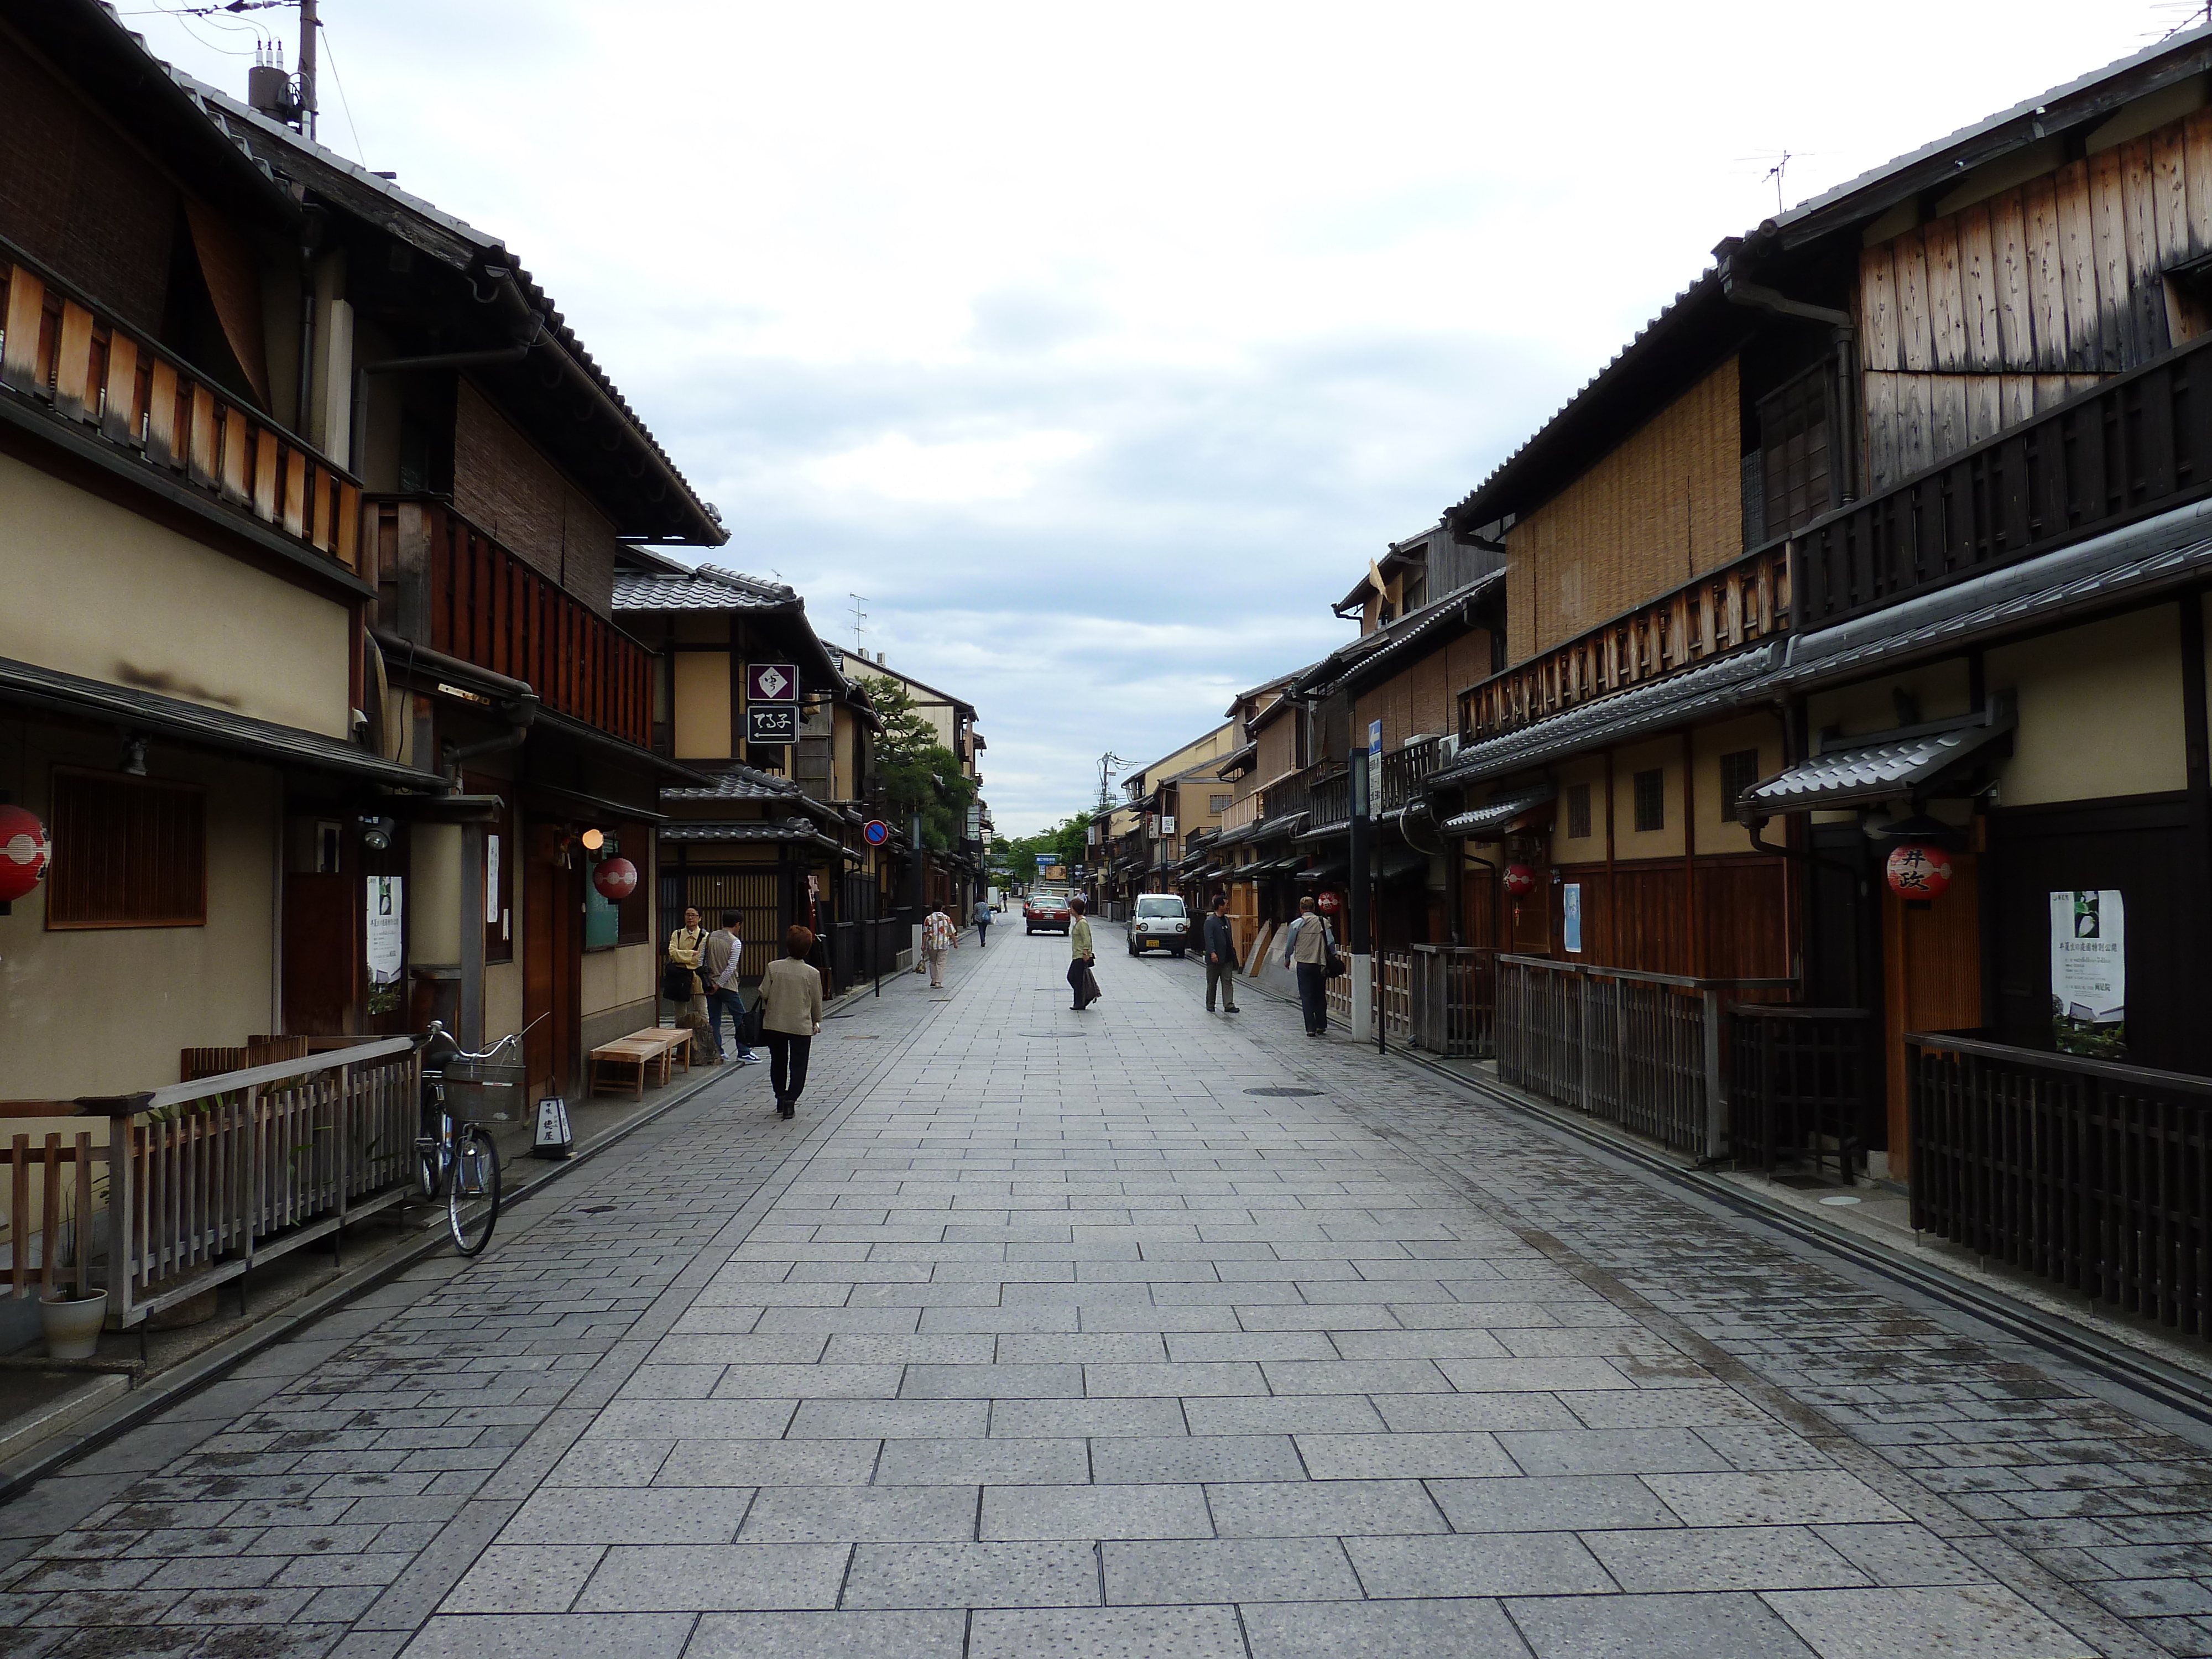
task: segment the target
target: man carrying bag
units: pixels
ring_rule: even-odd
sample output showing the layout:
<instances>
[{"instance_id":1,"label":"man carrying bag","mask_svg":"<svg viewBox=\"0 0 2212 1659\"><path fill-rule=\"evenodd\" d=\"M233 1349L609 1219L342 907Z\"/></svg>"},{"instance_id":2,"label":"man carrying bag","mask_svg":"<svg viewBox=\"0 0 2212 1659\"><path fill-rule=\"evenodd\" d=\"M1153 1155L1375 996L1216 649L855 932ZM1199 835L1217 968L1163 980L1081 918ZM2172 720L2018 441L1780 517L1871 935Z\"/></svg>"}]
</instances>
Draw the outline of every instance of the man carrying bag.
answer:
<instances>
[{"instance_id":1,"label":"man carrying bag","mask_svg":"<svg viewBox=\"0 0 2212 1659\"><path fill-rule=\"evenodd\" d=\"M1309 895L1299 899L1300 913L1286 931L1281 957L1284 966L1294 965L1307 1034L1316 1037L1327 1034L1326 981L1344 971L1330 924L1318 911L1316 900Z\"/></svg>"}]
</instances>

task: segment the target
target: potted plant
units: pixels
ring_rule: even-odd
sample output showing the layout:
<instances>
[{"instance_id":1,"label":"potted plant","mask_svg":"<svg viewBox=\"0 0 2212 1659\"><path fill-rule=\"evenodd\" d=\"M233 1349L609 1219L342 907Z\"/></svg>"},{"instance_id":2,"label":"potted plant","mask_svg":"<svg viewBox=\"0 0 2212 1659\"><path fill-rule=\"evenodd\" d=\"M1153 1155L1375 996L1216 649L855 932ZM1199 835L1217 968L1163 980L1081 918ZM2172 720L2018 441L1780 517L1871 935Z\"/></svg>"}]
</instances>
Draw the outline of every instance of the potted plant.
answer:
<instances>
[{"instance_id":1,"label":"potted plant","mask_svg":"<svg viewBox=\"0 0 2212 1659\"><path fill-rule=\"evenodd\" d=\"M64 1188L62 1224L54 1235L55 1291L40 1298L40 1316L50 1358L57 1360L88 1359L96 1357L99 1337L105 1321L107 1293L105 1288L84 1291L62 1280L65 1272L74 1282L82 1243L78 1237L73 1188Z\"/></svg>"}]
</instances>

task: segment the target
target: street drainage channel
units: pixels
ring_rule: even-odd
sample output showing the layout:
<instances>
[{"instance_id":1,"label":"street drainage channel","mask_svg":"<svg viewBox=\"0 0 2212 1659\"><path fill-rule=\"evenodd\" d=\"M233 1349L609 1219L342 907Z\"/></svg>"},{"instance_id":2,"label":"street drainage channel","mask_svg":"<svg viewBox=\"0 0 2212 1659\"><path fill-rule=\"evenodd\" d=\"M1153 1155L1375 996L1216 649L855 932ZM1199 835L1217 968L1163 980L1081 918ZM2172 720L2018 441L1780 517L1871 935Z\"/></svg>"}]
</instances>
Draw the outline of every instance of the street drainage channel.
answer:
<instances>
[{"instance_id":1,"label":"street drainage channel","mask_svg":"<svg viewBox=\"0 0 2212 1659\"><path fill-rule=\"evenodd\" d=\"M1261 1086L1247 1088L1242 1091L1246 1095L1269 1097L1316 1097L1322 1094L1322 1091L1309 1088L1289 1086Z\"/></svg>"}]
</instances>

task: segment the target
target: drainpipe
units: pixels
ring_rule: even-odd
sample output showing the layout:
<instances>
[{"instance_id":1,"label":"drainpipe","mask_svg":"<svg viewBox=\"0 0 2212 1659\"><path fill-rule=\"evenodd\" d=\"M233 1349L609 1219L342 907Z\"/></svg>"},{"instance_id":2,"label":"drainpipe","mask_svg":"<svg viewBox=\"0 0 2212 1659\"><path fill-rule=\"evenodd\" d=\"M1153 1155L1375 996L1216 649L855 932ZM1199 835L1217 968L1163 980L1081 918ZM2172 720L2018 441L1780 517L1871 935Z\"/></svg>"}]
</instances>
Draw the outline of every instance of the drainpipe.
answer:
<instances>
[{"instance_id":1,"label":"drainpipe","mask_svg":"<svg viewBox=\"0 0 2212 1659\"><path fill-rule=\"evenodd\" d=\"M1723 293L1731 303L1781 316L1830 325L1835 358L1837 434L1836 444L1839 462L1839 504L1848 505L1857 498L1857 448L1854 389L1854 349L1856 323L1849 312L1790 299L1778 290L1744 280L1735 274L1736 244L1732 240L1720 244L1720 273Z\"/></svg>"}]
</instances>

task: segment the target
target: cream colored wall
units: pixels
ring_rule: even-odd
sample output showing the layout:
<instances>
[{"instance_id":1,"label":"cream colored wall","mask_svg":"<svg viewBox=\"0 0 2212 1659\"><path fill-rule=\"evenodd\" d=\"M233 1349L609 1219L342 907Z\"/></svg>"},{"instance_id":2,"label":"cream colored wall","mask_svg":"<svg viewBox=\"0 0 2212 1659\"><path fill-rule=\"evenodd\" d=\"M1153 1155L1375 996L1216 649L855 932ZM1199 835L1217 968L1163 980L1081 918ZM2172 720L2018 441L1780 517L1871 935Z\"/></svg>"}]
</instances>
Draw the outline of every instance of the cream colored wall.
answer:
<instances>
[{"instance_id":1,"label":"cream colored wall","mask_svg":"<svg viewBox=\"0 0 2212 1659\"><path fill-rule=\"evenodd\" d=\"M732 671L730 656L726 653L684 651L672 653L674 702L673 745L677 759L728 759L733 755L732 722Z\"/></svg>"},{"instance_id":2,"label":"cream colored wall","mask_svg":"<svg viewBox=\"0 0 2212 1659\"><path fill-rule=\"evenodd\" d=\"M648 943L587 952L582 957L580 1012L586 1017L653 996L660 947Z\"/></svg>"},{"instance_id":3,"label":"cream colored wall","mask_svg":"<svg viewBox=\"0 0 2212 1659\"><path fill-rule=\"evenodd\" d=\"M0 454L0 656L336 737L349 735L349 617L345 606L254 568L5 455Z\"/></svg>"},{"instance_id":4,"label":"cream colored wall","mask_svg":"<svg viewBox=\"0 0 2212 1659\"><path fill-rule=\"evenodd\" d=\"M1613 759L1614 840L1616 859L1622 860L1679 857L1684 854L1683 779L1680 737L1669 737L1617 750ZM1663 827L1656 831L1639 833L1635 830L1635 774L1656 768L1665 772Z\"/></svg>"},{"instance_id":5,"label":"cream colored wall","mask_svg":"<svg viewBox=\"0 0 2212 1659\"><path fill-rule=\"evenodd\" d=\"M1962 658L1927 665L1910 672L1814 694L1808 702L1808 728L1817 741L1821 732L1833 727L1847 738L1892 731L1900 724L1893 692L1901 689L1916 699L1922 722L1963 716L1972 711L1969 666Z\"/></svg>"},{"instance_id":6,"label":"cream colored wall","mask_svg":"<svg viewBox=\"0 0 2212 1659\"><path fill-rule=\"evenodd\" d=\"M488 964L484 972L483 1026L485 1038L489 1041L521 1030L524 1022L524 979L520 958L513 963Z\"/></svg>"},{"instance_id":7,"label":"cream colored wall","mask_svg":"<svg viewBox=\"0 0 2212 1659\"><path fill-rule=\"evenodd\" d=\"M458 966L461 959L460 915L462 831L458 824L416 824L410 833L408 927L410 963L416 965Z\"/></svg>"},{"instance_id":8,"label":"cream colored wall","mask_svg":"<svg viewBox=\"0 0 2212 1659\"><path fill-rule=\"evenodd\" d=\"M2001 805L2013 806L2183 790L2187 781L2178 608L2167 605L1990 651L1985 656L1985 682L1990 691L2014 690L2021 716L2012 757L1999 772Z\"/></svg>"},{"instance_id":9,"label":"cream colored wall","mask_svg":"<svg viewBox=\"0 0 2212 1659\"><path fill-rule=\"evenodd\" d=\"M187 1047L240 1045L250 1035L273 1031L273 948L278 792L275 775L265 769L155 745L149 758L149 776L200 783L206 790L209 920L204 927L47 932L44 889L20 901L0 921L0 1099L63 1099L147 1090L178 1082L179 1050ZM0 720L0 753L21 763L7 784L25 808L50 820L52 767L57 763L112 769L117 758L114 738L26 722L17 726Z\"/></svg>"},{"instance_id":10,"label":"cream colored wall","mask_svg":"<svg viewBox=\"0 0 2212 1659\"><path fill-rule=\"evenodd\" d=\"M1551 859L1558 866L1603 861L1607 855L1605 780L1605 760L1601 755L1576 758L1555 768L1557 791L1553 829L1551 838ZM1571 838L1567 834L1569 817L1567 801L1570 788L1577 784L1587 784L1591 790L1590 834L1587 838Z\"/></svg>"},{"instance_id":11,"label":"cream colored wall","mask_svg":"<svg viewBox=\"0 0 2212 1659\"><path fill-rule=\"evenodd\" d=\"M1695 731L1692 735L1693 779L1691 805L1694 817L1694 848L1698 855L1755 852L1749 833L1734 817L1731 806L1721 796L1720 758L1727 754L1755 748L1759 757L1759 775L1763 778L1779 773L1783 765L1783 744L1778 721L1771 715L1754 715ZM1778 842L1778 834L1767 838Z\"/></svg>"}]
</instances>

